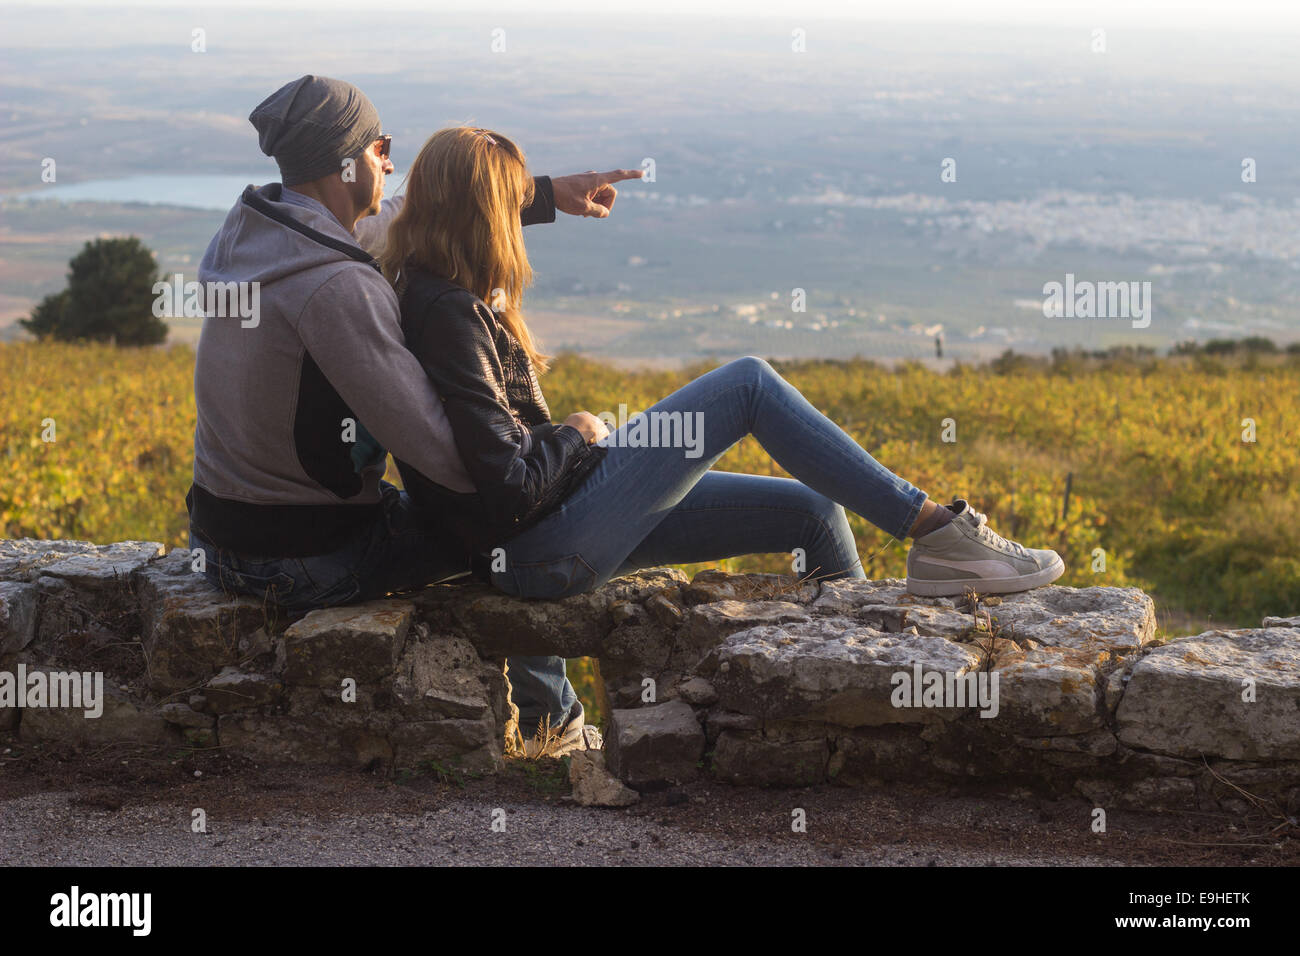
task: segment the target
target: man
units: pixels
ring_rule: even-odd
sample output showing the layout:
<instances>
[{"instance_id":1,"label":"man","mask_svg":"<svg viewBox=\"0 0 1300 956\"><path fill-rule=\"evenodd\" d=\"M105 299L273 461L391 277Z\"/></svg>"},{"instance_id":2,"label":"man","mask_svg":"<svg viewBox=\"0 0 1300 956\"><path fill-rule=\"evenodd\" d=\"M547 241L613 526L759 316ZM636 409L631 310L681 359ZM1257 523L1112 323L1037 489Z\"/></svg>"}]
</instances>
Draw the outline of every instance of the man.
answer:
<instances>
[{"instance_id":1,"label":"man","mask_svg":"<svg viewBox=\"0 0 1300 956\"><path fill-rule=\"evenodd\" d=\"M187 496L192 548L204 550L208 580L229 591L264 596L290 611L344 604L453 578L470 571L450 537L422 522L405 494L383 480L387 449L439 484L459 493L475 490L456 449L440 400L415 357L404 348L397 298L373 261L401 200L382 200L392 138L383 133L376 109L359 89L343 81L308 75L283 86L250 114L262 151L276 159L282 182L244 190L199 264L199 283L251 283L258 312L250 319L219 317L210 304L198 346L195 379L197 419L193 484ZM516 657L508 665L525 737L544 718L562 729L561 750L600 744L593 727L584 729L582 711L558 657ZM642 175L636 170L618 170L536 180L536 201L522 213L524 224L554 221L556 211L604 219L617 196L613 183ZM563 686L564 713L546 714L540 688Z\"/></svg>"}]
</instances>

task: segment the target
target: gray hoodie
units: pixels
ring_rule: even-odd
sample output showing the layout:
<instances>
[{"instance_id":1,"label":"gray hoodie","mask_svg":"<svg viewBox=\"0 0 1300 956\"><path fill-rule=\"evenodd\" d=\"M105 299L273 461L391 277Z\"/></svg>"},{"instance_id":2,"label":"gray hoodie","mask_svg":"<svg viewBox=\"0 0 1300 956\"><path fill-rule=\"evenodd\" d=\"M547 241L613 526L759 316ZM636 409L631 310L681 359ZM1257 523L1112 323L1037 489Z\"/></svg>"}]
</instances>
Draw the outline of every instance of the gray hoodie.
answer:
<instances>
[{"instance_id":1,"label":"gray hoodie","mask_svg":"<svg viewBox=\"0 0 1300 956\"><path fill-rule=\"evenodd\" d=\"M405 348L397 299L373 259L401 200L385 200L380 215L361 220L354 237L321 203L273 184L246 188L200 261L199 282L258 282L257 322L207 313L199 341L194 382L197 410L193 485L186 499L192 531L212 544L246 556L295 558L339 549L381 516L379 483L385 469L383 454L354 455L357 442L372 434L377 442L439 485L459 493L475 490L460 458L441 401L416 358ZM554 219L551 192L546 181L530 221Z\"/></svg>"}]
</instances>

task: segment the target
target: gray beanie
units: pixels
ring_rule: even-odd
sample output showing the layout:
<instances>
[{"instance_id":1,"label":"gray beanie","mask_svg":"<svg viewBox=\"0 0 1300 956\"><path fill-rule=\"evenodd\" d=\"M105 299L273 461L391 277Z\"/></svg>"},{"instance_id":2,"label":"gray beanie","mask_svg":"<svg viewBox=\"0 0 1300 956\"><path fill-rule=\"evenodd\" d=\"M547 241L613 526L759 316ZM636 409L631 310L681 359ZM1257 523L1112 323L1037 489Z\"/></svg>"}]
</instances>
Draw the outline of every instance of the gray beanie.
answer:
<instances>
[{"instance_id":1,"label":"gray beanie","mask_svg":"<svg viewBox=\"0 0 1300 956\"><path fill-rule=\"evenodd\" d=\"M289 186L310 181L341 171L343 159L360 155L366 146L383 135L378 113L369 99L354 85L335 79L306 75L283 86L255 108L248 118L259 133L259 146L265 154L273 157L279 167L283 184Z\"/></svg>"}]
</instances>

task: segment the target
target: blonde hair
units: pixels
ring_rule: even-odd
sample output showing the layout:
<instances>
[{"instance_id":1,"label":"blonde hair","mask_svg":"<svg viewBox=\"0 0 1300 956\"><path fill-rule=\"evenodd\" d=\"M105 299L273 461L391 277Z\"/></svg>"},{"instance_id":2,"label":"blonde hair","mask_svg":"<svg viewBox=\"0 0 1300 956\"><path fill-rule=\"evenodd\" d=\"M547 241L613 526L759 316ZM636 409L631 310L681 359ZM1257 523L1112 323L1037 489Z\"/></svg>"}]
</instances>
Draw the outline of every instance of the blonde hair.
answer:
<instances>
[{"instance_id":1,"label":"blonde hair","mask_svg":"<svg viewBox=\"0 0 1300 956\"><path fill-rule=\"evenodd\" d=\"M392 222L379 261L385 277L395 284L401 271L411 264L458 284L485 301L528 356L538 374L547 370L549 357L539 351L520 310L524 289L533 281L524 245L520 213L533 199L534 187L522 150L509 139L493 131L470 127L450 127L434 133L424 144L406 176L404 205Z\"/></svg>"}]
</instances>

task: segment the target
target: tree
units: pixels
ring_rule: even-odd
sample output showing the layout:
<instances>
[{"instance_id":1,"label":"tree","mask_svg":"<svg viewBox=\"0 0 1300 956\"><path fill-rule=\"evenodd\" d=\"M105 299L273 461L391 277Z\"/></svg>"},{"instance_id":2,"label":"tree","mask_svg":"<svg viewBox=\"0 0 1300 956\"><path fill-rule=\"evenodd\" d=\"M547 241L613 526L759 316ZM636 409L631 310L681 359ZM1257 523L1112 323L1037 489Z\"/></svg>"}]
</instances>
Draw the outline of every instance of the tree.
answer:
<instances>
[{"instance_id":1,"label":"tree","mask_svg":"<svg viewBox=\"0 0 1300 956\"><path fill-rule=\"evenodd\" d=\"M60 325L62 316L68 297L68 289L46 296L33 310L29 319L19 320L19 324L41 339L55 335Z\"/></svg>"},{"instance_id":2,"label":"tree","mask_svg":"<svg viewBox=\"0 0 1300 956\"><path fill-rule=\"evenodd\" d=\"M169 326L153 313L154 294L153 287L160 276L152 252L135 237L122 239L98 239L86 243L80 253L70 261L67 288L46 297L20 325L39 339L113 341L120 345L138 346L162 343L166 337Z\"/></svg>"}]
</instances>

